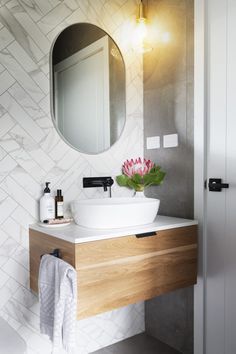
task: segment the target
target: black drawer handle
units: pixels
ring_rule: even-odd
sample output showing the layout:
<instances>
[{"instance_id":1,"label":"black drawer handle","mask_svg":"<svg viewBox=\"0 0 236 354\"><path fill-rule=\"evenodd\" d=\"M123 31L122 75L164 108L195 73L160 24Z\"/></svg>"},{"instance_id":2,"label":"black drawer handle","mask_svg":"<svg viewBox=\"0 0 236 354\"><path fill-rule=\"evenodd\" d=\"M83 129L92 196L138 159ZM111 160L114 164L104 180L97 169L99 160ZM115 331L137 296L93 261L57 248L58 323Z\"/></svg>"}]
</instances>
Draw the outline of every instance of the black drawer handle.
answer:
<instances>
[{"instance_id":1,"label":"black drawer handle","mask_svg":"<svg viewBox=\"0 0 236 354\"><path fill-rule=\"evenodd\" d=\"M142 238L146 237L155 236L156 234L156 232L148 232L146 233L142 233L134 235L137 237L135 238Z\"/></svg>"}]
</instances>

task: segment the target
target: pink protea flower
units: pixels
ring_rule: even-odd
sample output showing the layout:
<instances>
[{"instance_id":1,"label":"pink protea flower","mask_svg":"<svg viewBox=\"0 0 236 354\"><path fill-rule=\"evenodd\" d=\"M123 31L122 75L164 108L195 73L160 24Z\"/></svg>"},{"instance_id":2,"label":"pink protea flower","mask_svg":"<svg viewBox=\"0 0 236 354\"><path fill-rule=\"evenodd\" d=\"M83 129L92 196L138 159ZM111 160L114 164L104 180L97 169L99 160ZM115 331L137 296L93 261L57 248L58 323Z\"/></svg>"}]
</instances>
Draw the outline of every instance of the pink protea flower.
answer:
<instances>
[{"instance_id":1,"label":"pink protea flower","mask_svg":"<svg viewBox=\"0 0 236 354\"><path fill-rule=\"evenodd\" d=\"M127 160L125 161L122 167L122 171L126 176L131 177L136 174L138 174L142 177L150 172L150 170L154 167L154 163L150 160L145 159L141 159L140 157L136 159Z\"/></svg>"},{"instance_id":2,"label":"pink protea flower","mask_svg":"<svg viewBox=\"0 0 236 354\"><path fill-rule=\"evenodd\" d=\"M145 188L154 185L161 185L166 174L165 172L161 170L161 167L155 164L151 160L139 158L135 159L127 160L123 163L122 168L122 175L116 176L116 180L119 186L123 187L127 187L136 191L144 191Z\"/></svg>"}]
</instances>

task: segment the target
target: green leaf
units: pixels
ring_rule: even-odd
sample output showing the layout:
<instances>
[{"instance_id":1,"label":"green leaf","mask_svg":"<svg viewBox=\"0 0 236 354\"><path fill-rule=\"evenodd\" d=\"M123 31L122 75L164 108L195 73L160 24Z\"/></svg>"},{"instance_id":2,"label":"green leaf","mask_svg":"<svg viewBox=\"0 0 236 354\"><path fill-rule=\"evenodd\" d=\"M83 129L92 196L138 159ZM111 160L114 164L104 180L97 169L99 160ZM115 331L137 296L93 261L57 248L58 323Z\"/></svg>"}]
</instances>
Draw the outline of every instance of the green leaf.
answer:
<instances>
[{"instance_id":1,"label":"green leaf","mask_svg":"<svg viewBox=\"0 0 236 354\"><path fill-rule=\"evenodd\" d=\"M136 183L131 179L128 180L128 185L131 189L135 189L136 190L138 184Z\"/></svg>"},{"instance_id":2,"label":"green leaf","mask_svg":"<svg viewBox=\"0 0 236 354\"><path fill-rule=\"evenodd\" d=\"M125 175L120 175L116 177L116 180L119 186L128 186L128 184L129 178Z\"/></svg>"},{"instance_id":3,"label":"green leaf","mask_svg":"<svg viewBox=\"0 0 236 354\"><path fill-rule=\"evenodd\" d=\"M158 171L150 173L144 176L144 182L145 186L156 185L160 185L163 181L164 178L166 174L165 172L158 170Z\"/></svg>"},{"instance_id":4,"label":"green leaf","mask_svg":"<svg viewBox=\"0 0 236 354\"><path fill-rule=\"evenodd\" d=\"M132 177L132 181L137 184L142 184L143 180L141 176L138 174L134 174Z\"/></svg>"},{"instance_id":5,"label":"green leaf","mask_svg":"<svg viewBox=\"0 0 236 354\"><path fill-rule=\"evenodd\" d=\"M136 189L137 184L131 179L128 176L124 175L120 175L116 177L116 180L119 186L123 187L127 187L133 189L137 190Z\"/></svg>"},{"instance_id":6,"label":"green leaf","mask_svg":"<svg viewBox=\"0 0 236 354\"><path fill-rule=\"evenodd\" d=\"M161 167L156 165L154 165L154 167L150 170L149 174L150 172L151 174L154 173L158 173L160 171Z\"/></svg>"},{"instance_id":7,"label":"green leaf","mask_svg":"<svg viewBox=\"0 0 236 354\"><path fill-rule=\"evenodd\" d=\"M155 177L153 181L153 183L158 185L163 183L164 178L166 174L165 172L161 171L159 171L159 172Z\"/></svg>"},{"instance_id":8,"label":"green leaf","mask_svg":"<svg viewBox=\"0 0 236 354\"><path fill-rule=\"evenodd\" d=\"M153 177L150 173L148 175L147 173L144 177L144 184L146 185L150 185L152 182L154 178Z\"/></svg>"}]
</instances>

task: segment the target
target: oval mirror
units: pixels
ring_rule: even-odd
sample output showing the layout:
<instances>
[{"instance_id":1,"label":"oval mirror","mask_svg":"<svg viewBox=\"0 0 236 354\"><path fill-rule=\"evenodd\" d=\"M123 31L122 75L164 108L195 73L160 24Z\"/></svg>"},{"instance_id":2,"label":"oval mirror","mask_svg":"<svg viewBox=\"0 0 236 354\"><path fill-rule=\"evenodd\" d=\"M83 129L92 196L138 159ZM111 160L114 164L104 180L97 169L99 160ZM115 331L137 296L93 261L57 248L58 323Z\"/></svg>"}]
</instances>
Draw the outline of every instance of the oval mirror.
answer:
<instances>
[{"instance_id":1,"label":"oval mirror","mask_svg":"<svg viewBox=\"0 0 236 354\"><path fill-rule=\"evenodd\" d=\"M100 153L108 149L119 139L125 124L125 108L126 104L125 89L125 67L123 58L118 47L111 37L105 31L94 25L86 23L79 23L70 26L63 30L56 39L52 48L51 55L51 108L54 124L60 134L69 145L82 152L90 154L95 154Z\"/></svg>"}]
</instances>

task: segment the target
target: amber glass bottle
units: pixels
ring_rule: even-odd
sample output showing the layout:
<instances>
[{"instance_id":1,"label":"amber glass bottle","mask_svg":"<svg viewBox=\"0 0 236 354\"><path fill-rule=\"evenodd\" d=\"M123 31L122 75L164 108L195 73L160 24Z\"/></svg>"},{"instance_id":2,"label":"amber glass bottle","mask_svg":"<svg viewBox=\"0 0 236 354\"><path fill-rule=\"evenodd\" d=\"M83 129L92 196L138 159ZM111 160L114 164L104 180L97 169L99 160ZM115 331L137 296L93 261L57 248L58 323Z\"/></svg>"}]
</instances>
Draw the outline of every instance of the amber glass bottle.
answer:
<instances>
[{"instance_id":1,"label":"amber glass bottle","mask_svg":"<svg viewBox=\"0 0 236 354\"><path fill-rule=\"evenodd\" d=\"M57 195L55 197L55 217L56 219L60 219L64 217L63 206L63 199L62 192L61 190L57 190Z\"/></svg>"}]
</instances>

